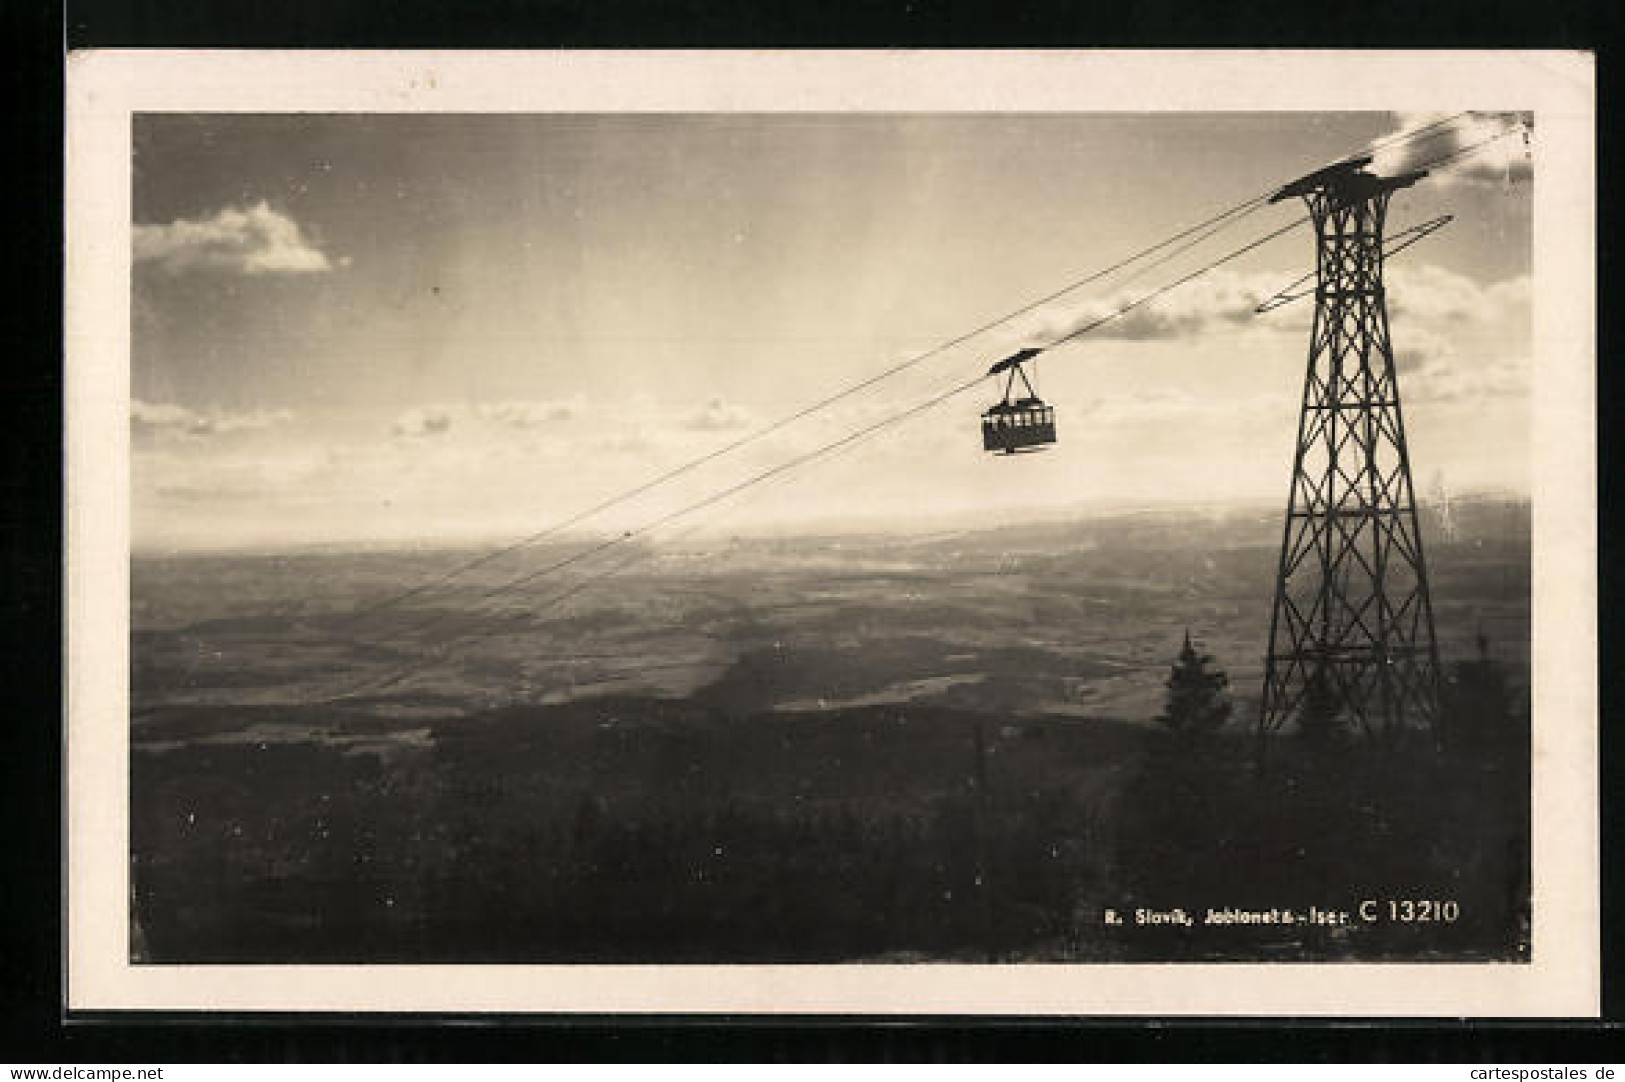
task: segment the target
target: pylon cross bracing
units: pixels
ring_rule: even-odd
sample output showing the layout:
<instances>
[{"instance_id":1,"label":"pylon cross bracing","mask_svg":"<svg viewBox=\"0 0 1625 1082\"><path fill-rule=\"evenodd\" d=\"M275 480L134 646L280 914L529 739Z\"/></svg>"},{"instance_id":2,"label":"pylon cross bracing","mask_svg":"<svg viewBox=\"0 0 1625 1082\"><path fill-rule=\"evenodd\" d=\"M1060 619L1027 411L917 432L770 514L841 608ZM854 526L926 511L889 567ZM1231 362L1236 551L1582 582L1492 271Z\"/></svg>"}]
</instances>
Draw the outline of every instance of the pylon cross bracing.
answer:
<instances>
[{"instance_id":1,"label":"pylon cross bracing","mask_svg":"<svg viewBox=\"0 0 1625 1082\"><path fill-rule=\"evenodd\" d=\"M1291 725L1307 731L1349 730L1384 740L1414 729L1437 730L1440 672L1430 594L1393 352L1383 279L1383 228L1391 195L1425 174L1379 177L1363 170L1369 159L1351 161L1305 177L1276 192L1273 201L1300 196L1308 205L1316 236L1316 300L1266 659L1259 728L1265 736Z\"/></svg>"}]
</instances>

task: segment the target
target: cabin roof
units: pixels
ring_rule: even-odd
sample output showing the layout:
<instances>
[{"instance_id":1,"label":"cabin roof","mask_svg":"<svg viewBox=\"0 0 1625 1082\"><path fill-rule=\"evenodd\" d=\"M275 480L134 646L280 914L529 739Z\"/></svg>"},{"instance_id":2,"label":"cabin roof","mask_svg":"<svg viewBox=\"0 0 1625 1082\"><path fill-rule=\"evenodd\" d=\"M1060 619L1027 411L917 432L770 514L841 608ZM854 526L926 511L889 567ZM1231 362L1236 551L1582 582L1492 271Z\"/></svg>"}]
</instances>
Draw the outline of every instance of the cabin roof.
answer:
<instances>
[{"instance_id":1,"label":"cabin roof","mask_svg":"<svg viewBox=\"0 0 1625 1082\"><path fill-rule=\"evenodd\" d=\"M987 375L994 375L1005 371L1022 363L1043 352L1041 347L1025 348L994 364L988 371Z\"/></svg>"}]
</instances>

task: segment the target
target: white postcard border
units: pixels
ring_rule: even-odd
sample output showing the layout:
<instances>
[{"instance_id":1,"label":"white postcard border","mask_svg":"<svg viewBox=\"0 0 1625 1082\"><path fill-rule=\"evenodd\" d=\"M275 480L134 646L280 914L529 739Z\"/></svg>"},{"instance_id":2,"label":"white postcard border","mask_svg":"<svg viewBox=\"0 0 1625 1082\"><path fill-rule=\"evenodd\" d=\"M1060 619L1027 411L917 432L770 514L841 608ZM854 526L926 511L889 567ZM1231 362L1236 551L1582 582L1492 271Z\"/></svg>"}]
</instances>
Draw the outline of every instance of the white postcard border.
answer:
<instances>
[{"instance_id":1,"label":"white postcard border","mask_svg":"<svg viewBox=\"0 0 1625 1082\"><path fill-rule=\"evenodd\" d=\"M1237 51L1127 52L450 52L86 51L69 58L67 151L65 684L67 1005L71 1009L834 1013L893 1014L1594 1017L1599 1010L1596 601L1594 62L1586 53ZM136 112L543 112L862 111L917 112L1455 110L1472 108L1535 111L1535 290L1533 708L1535 715L1532 962L1528 964L1340 964L695 966L131 966L128 961L129 328L131 115Z\"/></svg>"}]
</instances>

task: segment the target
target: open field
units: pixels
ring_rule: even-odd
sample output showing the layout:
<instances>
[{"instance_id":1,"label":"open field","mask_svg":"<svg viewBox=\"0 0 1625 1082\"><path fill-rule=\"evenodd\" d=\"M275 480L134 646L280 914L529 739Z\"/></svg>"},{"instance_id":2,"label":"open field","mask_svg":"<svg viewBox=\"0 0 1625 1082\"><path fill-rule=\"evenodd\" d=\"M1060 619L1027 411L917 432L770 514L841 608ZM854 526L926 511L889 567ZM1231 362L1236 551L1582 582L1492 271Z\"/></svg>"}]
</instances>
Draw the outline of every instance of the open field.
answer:
<instances>
[{"instance_id":1,"label":"open field","mask_svg":"<svg viewBox=\"0 0 1625 1082\"><path fill-rule=\"evenodd\" d=\"M934 535L734 540L657 549L618 574L578 589L577 584L624 559L623 553L590 560L496 599L483 597L496 586L575 554L577 545L520 553L360 620L349 619L355 608L430 580L468 556L462 551L416 550L136 558L133 570L133 701L137 713L162 705L308 704L338 698L383 712L425 708L466 712L519 703L556 703L604 694L703 695L737 709L799 709L909 701L965 708L1144 720L1158 710L1167 663L1187 626L1229 672L1244 714L1258 683L1279 537L1278 512L1248 509L1193 517L1159 513ZM1526 506L1485 504L1456 512L1465 522L1456 541L1429 547L1441 651L1446 659L1468 655L1481 628L1520 680L1526 678L1529 580Z\"/></svg>"}]
</instances>

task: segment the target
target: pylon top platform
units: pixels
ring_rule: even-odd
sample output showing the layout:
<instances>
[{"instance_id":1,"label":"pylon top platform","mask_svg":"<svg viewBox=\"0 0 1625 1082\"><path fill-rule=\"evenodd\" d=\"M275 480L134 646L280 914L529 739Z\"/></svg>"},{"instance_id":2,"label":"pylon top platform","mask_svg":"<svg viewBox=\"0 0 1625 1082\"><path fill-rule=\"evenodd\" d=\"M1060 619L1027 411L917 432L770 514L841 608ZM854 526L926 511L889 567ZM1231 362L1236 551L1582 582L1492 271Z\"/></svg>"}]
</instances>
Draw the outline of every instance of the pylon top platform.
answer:
<instances>
[{"instance_id":1,"label":"pylon top platform","mask_svg":"<svg viewBox=\"0 0 1625 1082\"><path fill-rule=\"evenodd\" d=\"M1425 170L1417 170L1391 176L1381 176L1364 170L1373 160L1369 155L1343 161L1310 173L1282 187L1269 200L1274 203L1290 198L1322 192L1340 203L1352 205L1385 193L1411 186L1428 174Z\"/></svg>"}]
</instances>

